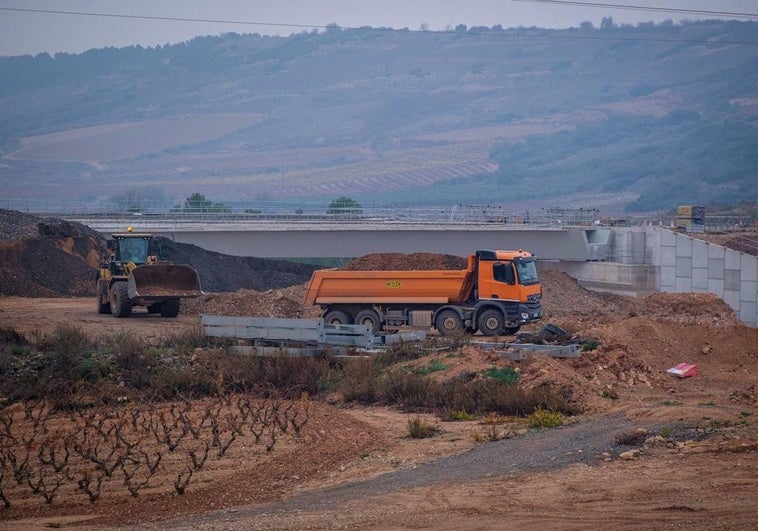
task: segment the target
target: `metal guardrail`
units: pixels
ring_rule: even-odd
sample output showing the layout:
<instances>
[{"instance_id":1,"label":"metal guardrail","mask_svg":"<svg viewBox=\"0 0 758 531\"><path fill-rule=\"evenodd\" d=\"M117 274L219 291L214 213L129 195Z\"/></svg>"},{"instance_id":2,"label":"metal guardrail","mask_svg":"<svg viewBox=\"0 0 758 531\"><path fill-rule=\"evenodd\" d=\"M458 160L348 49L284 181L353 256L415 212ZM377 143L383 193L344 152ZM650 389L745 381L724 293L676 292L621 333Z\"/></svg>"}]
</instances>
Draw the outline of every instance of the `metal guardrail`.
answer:
<instances>
[{"instance_id":1,"label":"metal guardrail","mask_svg":"<svg viewBox=\"0 0 758 531\"><path fill-rule=\"evenodd\" d=\"M254 341L256 353L287 353L295 355L314 355L318 351L317 346L351 347L368 349L410 341L420 341L426 338L426 332L420 331L401 332L394 334L374 335L368 325L352 324L329 324L320 319L276 318L220 316L201 314L201 325L204 335L212 337L244 339ZM260 343L280 343L280 346L272 347ZM249 347L236 350L244 352L251 352Z\"/></svg>"},{"instance_id":2,"label":"metal guardrail","mask_svg":"<svg viewBox=\"0 0 758 531\"><path fill-rule=\"evenodd\" d=\"M328 213L328 206L318 203L311 204L278 202L256 204L253 209L246 205L233 205L218 209L210 208L203 211L190 211L171 202L143 200L138 209L123 203L103 201L95 202L56 200L1 198L0 208L43 216L56 217L88 224L106 224L110 222L120 227L126 224L176 225L185 226L195 224L212 223L217 226L227 224L243 224L261 226L281 224L348 223L359 225L375 225L432 224L436 226L450 226L490 224L511 227L527 226L559 228L628 227L647 225L667 227L674 221L661 214L639 214L621 213L614 215L601 215L596 209L544 208L537 210L512 211L498 205L462 204L443 206L405 206L369 204L335 213ZM705 232L723 231L728 232L751 228L758 229L758 221L750 216L707 216L704 225Z\"/></svg>"}]
</instances>

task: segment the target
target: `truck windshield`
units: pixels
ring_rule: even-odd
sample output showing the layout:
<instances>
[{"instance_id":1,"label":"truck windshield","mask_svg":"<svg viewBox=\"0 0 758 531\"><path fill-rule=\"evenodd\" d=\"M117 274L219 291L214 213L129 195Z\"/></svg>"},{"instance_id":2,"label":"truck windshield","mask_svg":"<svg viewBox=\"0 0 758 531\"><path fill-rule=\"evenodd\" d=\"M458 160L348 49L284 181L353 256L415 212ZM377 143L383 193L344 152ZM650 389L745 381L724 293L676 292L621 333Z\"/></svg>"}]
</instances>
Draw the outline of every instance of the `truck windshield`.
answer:
<instances>
[{"instance_id":1,"label":"truck windshield","mask_svg":"<svg viewBox=\"0 0 758 531\"><path fill-rule=\"evenodd\" d=\"M531 260L514 260L519 281L520 284L527 285L535 284L539 282L536 266L534 260L530 259Z\"/></svg>"}]
</instances>

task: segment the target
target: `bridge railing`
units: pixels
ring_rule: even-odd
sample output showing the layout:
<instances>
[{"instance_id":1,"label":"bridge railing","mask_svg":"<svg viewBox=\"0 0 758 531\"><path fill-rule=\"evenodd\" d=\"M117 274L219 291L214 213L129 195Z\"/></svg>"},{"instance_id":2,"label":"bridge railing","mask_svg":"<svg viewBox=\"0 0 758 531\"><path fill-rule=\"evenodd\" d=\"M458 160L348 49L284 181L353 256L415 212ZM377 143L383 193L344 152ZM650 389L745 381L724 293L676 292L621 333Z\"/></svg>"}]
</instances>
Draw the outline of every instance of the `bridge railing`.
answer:
<instances>
[{"instance_id":1,"label":"bridge railing","mask_svg":"<svg viewBox=\"0 0 758 531\"><path fill-rule=\"evenodd\" d=\"M601 216L593 209L569 209L547 208L536 210L512 211L500 206L482 205L423 206L418 207L383 205L368 205L334 212L324 205L276 203L262 204L255 208L229 207L201 210L186 209L163 201L145 202L138 208L104 202L99 203L79 201L20 199L0 199L0 207L43 216L58 217L75 220L100 222L134 220L148 220L152 223L194 223L211 222L215 224L232 223L312 223L317 222L363 224L398 223L453 225L482 224L527 225L558 228L567 227L602 225L609 226L632 226L651 221L649 216L620 215L615 217Z\"/></svg>"}]
</instances>

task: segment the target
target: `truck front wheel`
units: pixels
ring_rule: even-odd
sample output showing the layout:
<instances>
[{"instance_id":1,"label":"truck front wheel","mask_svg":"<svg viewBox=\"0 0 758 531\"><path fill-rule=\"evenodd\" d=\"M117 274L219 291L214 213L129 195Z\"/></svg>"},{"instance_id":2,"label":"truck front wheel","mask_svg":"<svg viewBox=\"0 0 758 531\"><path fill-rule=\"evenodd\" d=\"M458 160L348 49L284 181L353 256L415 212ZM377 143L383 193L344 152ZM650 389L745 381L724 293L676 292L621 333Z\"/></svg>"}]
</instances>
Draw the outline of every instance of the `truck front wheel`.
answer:
<instances>
[{"instance_id":1,"label":"truck front wheel","mask_svg":"<svg viewBox=\"0 0 758 531\"><path fill-rule=\"evenodd\" d=\"M459 332L463 329L463 322L459 314L454 310L448 309L440 312L435 319L435 327L442 336L449 336Z\"/></svg>"},{"instance_id":2,"label":"truck front wheel","mask_svg":"<svg viewBox=\"0 0 758 531\"><path fill-rule=\"evenodd\" d=\"M502 313L495 309L486 309L478 316L478 326L483 335L488 336L494 336L503 334L504 324L504 318Z\"/></svg>"},{"instance_id":3,"label":"truck front wheel","mask_svg":"<svg viewBox=\"0 0 758 531\"><path fill-rule=\"evenodd\" d=\"M111 303L110 301L112 315L115 317L128 317L131 315L132 307L130 300L129 302L127 283L125 282L117 282L112 286L111 293Z\"/></svg>"}]
</instances>

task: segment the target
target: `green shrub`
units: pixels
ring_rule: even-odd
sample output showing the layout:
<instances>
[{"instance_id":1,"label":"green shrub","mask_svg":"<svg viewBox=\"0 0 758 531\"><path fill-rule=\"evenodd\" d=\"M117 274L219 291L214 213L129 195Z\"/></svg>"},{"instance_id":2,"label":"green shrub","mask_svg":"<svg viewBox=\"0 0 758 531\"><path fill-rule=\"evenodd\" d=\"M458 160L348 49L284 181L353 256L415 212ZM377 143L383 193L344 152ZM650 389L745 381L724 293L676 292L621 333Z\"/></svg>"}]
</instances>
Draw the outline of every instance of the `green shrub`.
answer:
<instances>
[{"instance_id":1,"label":"green shrub","mask_svg":"<svg viewBox=\"0 0 758 531\"><path fill-rule=\"evenodd\" d=\"M566 419L565 415L559 412L554 411L550 411L539 408L526 417L527 423L528 426L533 428L546 427L557 427L563 425Z\"/></svg>"},{"instance_id":2,"label":"green shrub","mask_svg":"<svg viewBox=\"0 0 758 531\"><path fill-rule=\"evenodd\" d=\"M432 437L440 432L440 428L427 422L418 416L412 419L408 419L407 425L408 433L411 438L420 439Z\"/></svg>"},{"instance_id":3,"label":"green shrub","mask_svg":"<svg viewBox=\"0 0 758 531\"><path fill-rule=\"evenodd\" d=\"M600 345L599 341L598 341L594 339L591 339L584 342L581 349L583 351L590 351L594 350Z\"/></svg>"},{"instance_id":4,"label":"green shrub","mask_svg":"<svg viewBox=\"0 0 758 531\"><path fill-rule=\"evenodd\" d=\"M483 375L486 377L498 382L505 383L509 385L515 385L518 383L520 376L513 367L492 367L484 371Z\"/></svg>"},{"instance_id":5,"label":"green shrub","mask_svg":"<svg viewBox=\"0 0 758 531\"><path fill-rule=\"evenodd\" d=\"M465 411L453 411L445 417L455 421L470 421L475 419L475 416Z\"/></svg>"},{"instance_id":6,"label":"green shrub","mask_svg":"<svg viewBox=\"0 0 758 531\"><path fill-rule=\"evenodd\" d=\"M415 368L413 372L420 375L426 375L435 372L443 371L447 369L447 366L442 363L439 359L434 358L430 360L425 366Z\"/></svg>"}]
</instances>

